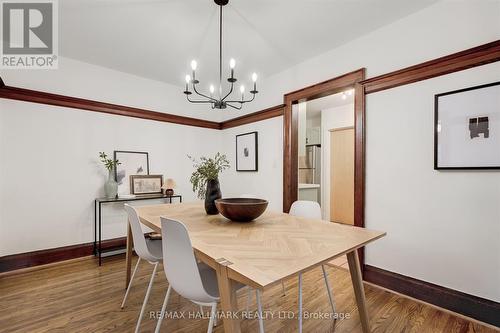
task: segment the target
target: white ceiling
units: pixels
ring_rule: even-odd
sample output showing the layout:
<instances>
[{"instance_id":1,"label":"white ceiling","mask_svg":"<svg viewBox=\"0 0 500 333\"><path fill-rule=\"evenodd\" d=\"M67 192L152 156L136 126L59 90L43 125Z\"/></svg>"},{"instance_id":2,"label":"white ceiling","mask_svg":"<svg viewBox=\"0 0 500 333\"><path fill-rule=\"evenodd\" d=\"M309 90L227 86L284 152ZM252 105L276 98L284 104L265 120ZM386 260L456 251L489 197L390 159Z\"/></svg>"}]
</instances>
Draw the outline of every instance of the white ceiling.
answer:
<instances>
[{"instance_id":1,"label":"white ceiling","mask_svg":"<svg viewBox=\"0 0 500 333\"><path fill-rule=\"evenodd\" d=\"M218 77L218 7L210 0L60 0L60 55L86 62L181 86L192 58L198 59L198 77L203 85L216 82ZM224 66L228 67L228 58L233 57L237 60L236 75L241 80L249 80L252 72L256 71L260 77L271 75L313 56L326 51L432 4L437 0L231 0L224 10L225 40Z\"/></svg>"},{"instance_id":2,"label":"white ceiling","mask_svg":"<svg viewBox=\"0 0 500 333\"><path fill-rule=\"evenodd\" d=\"M342 98L343 93L339 93L330 95L312 100L306 102L306 113L307 119L311 119L320 117L322 111L333 108L354 103L354 95L351 89L351 94L345 93L345 99Z\"/></svg>"}]
</instances>

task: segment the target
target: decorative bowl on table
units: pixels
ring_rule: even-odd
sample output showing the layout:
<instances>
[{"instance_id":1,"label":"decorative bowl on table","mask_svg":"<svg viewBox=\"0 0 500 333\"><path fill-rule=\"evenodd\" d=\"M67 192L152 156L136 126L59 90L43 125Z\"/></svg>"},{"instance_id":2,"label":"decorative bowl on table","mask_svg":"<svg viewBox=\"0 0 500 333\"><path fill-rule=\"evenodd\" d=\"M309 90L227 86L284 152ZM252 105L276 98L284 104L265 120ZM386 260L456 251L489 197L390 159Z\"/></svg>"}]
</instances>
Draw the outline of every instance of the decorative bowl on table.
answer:
<instances>
[{"instance_id":1,"label":"decorative bowl on table","mask_svg":"<svg viewBox=\"0 0 500 333\"><path fill-rule=\"evenodd\" d=\"M268 201L263 199L251 198L224 198L215 200L215 204L220 214L229 219L233 221L242 222L249 222L259 217L266 209L268 205Z\"/></svg>"}]
</instances>

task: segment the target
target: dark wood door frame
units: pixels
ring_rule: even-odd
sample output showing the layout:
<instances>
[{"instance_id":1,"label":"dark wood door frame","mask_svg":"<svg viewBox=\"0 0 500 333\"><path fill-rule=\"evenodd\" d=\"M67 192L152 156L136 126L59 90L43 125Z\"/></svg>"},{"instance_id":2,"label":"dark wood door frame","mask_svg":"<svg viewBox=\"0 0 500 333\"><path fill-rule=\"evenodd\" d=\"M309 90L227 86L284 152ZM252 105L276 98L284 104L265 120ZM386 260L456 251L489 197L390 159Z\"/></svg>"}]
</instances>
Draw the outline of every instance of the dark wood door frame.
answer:
<instances>
[{"instance_id":1,"label":"dark wood door frame","mask_svg":"<svg viewBox=\"0 0 500 333\"><path fill-rule=\"evenodd\" d=\"M310 100L341 92L352 87L355 91L354 96L355 120L354 119L355 135L355 169L354 192L354 225L360 227L364 227L364 203L365 181L365 94L364 87L359 82L365 79L365 67L343 75L284 95L284 145L283 168L283 211L288 212L292 203L297 200L298 196L298 111L293 109L292 105L302 101ZM361 265L363 266L364 258L362 248L359 252Z\"/></svg>"}]
</instances>

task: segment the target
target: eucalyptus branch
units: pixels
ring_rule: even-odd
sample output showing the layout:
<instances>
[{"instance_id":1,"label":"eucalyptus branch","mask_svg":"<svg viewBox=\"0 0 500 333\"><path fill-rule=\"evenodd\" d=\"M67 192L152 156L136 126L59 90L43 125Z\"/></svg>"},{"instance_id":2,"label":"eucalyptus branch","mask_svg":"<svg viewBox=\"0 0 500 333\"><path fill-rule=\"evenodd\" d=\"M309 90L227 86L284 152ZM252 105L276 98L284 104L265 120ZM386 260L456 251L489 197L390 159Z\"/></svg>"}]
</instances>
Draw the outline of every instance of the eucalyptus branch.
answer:
<instances>
[{"instance_id":1,"label":"eucalyptus branch","mask_svg":"<svg viewBox=\"0 0 500 333\"><path fill-rule=\"evenodd\" d=\"M195 170L190 177L190 181L192 185L193 193L194 191L199 199L204 199L206 190L206 185L209 180L217 180L219 173L226 169L230 168L229 162L226 155L217 152L214 158L200 157L199 161L188 154L188 158L193 162L193 166Z\"/></svg>"},{"instance_id":2,"label":"eucalyptus branch","mask_svg":"<svg viewBox=\"0 0 500 333\"><path fill-rule=\"evenodd\" d=\"M112 170L117 167L116 166L121 164L122 163L118 161L120 160L115 160L109 159L106 153L100 151L99 156L101 160L101 161L110 172Z\"/></svg>"}]
</instances>

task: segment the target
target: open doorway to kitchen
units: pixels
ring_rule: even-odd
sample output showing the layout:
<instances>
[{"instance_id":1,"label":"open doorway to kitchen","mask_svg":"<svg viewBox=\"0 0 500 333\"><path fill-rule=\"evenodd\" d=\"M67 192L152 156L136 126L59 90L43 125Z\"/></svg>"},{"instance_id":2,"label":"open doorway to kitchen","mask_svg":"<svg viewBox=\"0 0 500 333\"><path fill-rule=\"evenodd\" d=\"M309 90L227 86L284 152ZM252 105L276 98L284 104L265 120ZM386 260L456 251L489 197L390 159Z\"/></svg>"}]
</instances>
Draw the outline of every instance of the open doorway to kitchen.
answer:
<instances>
[{"instance_id":1,"label":"open doorway to kitchen","mask_svg":"<svg viewBox=\"0 0 500 333\"><path fill-rule=\"evenodd\" d=\"M324 220L353 225L354 219L354 88L342 92L306 101L302 101L291 106L298 111L298 199L318 202L322 208L322 216Z\"/></svg>"},{"instance_id":2,"label":"open doorway to kitchen","mask_svg":"<svg viewBox=\"0 0 500 333\"><path fill-rule=\"evenodd\" d=\"M364 228L364 200L365 178L365 99L364 88L360 83L365 77L365 68L357 70L311 86L284 95L284 138L283 177L283 211L288 212L292 203L299 199L299 147L299 126L299 109L304 107L303 103L332 95L352 92L354 112L353 117L354 153L354 172L353 207L353 225ZM358 252L363 270L364 256L362 247ZM327 209L328 220L332 211ZM323 211L325 216L325 210L323 201ZM329 128L326 132L330 133Z\"/></svg>"}]
</instances>

